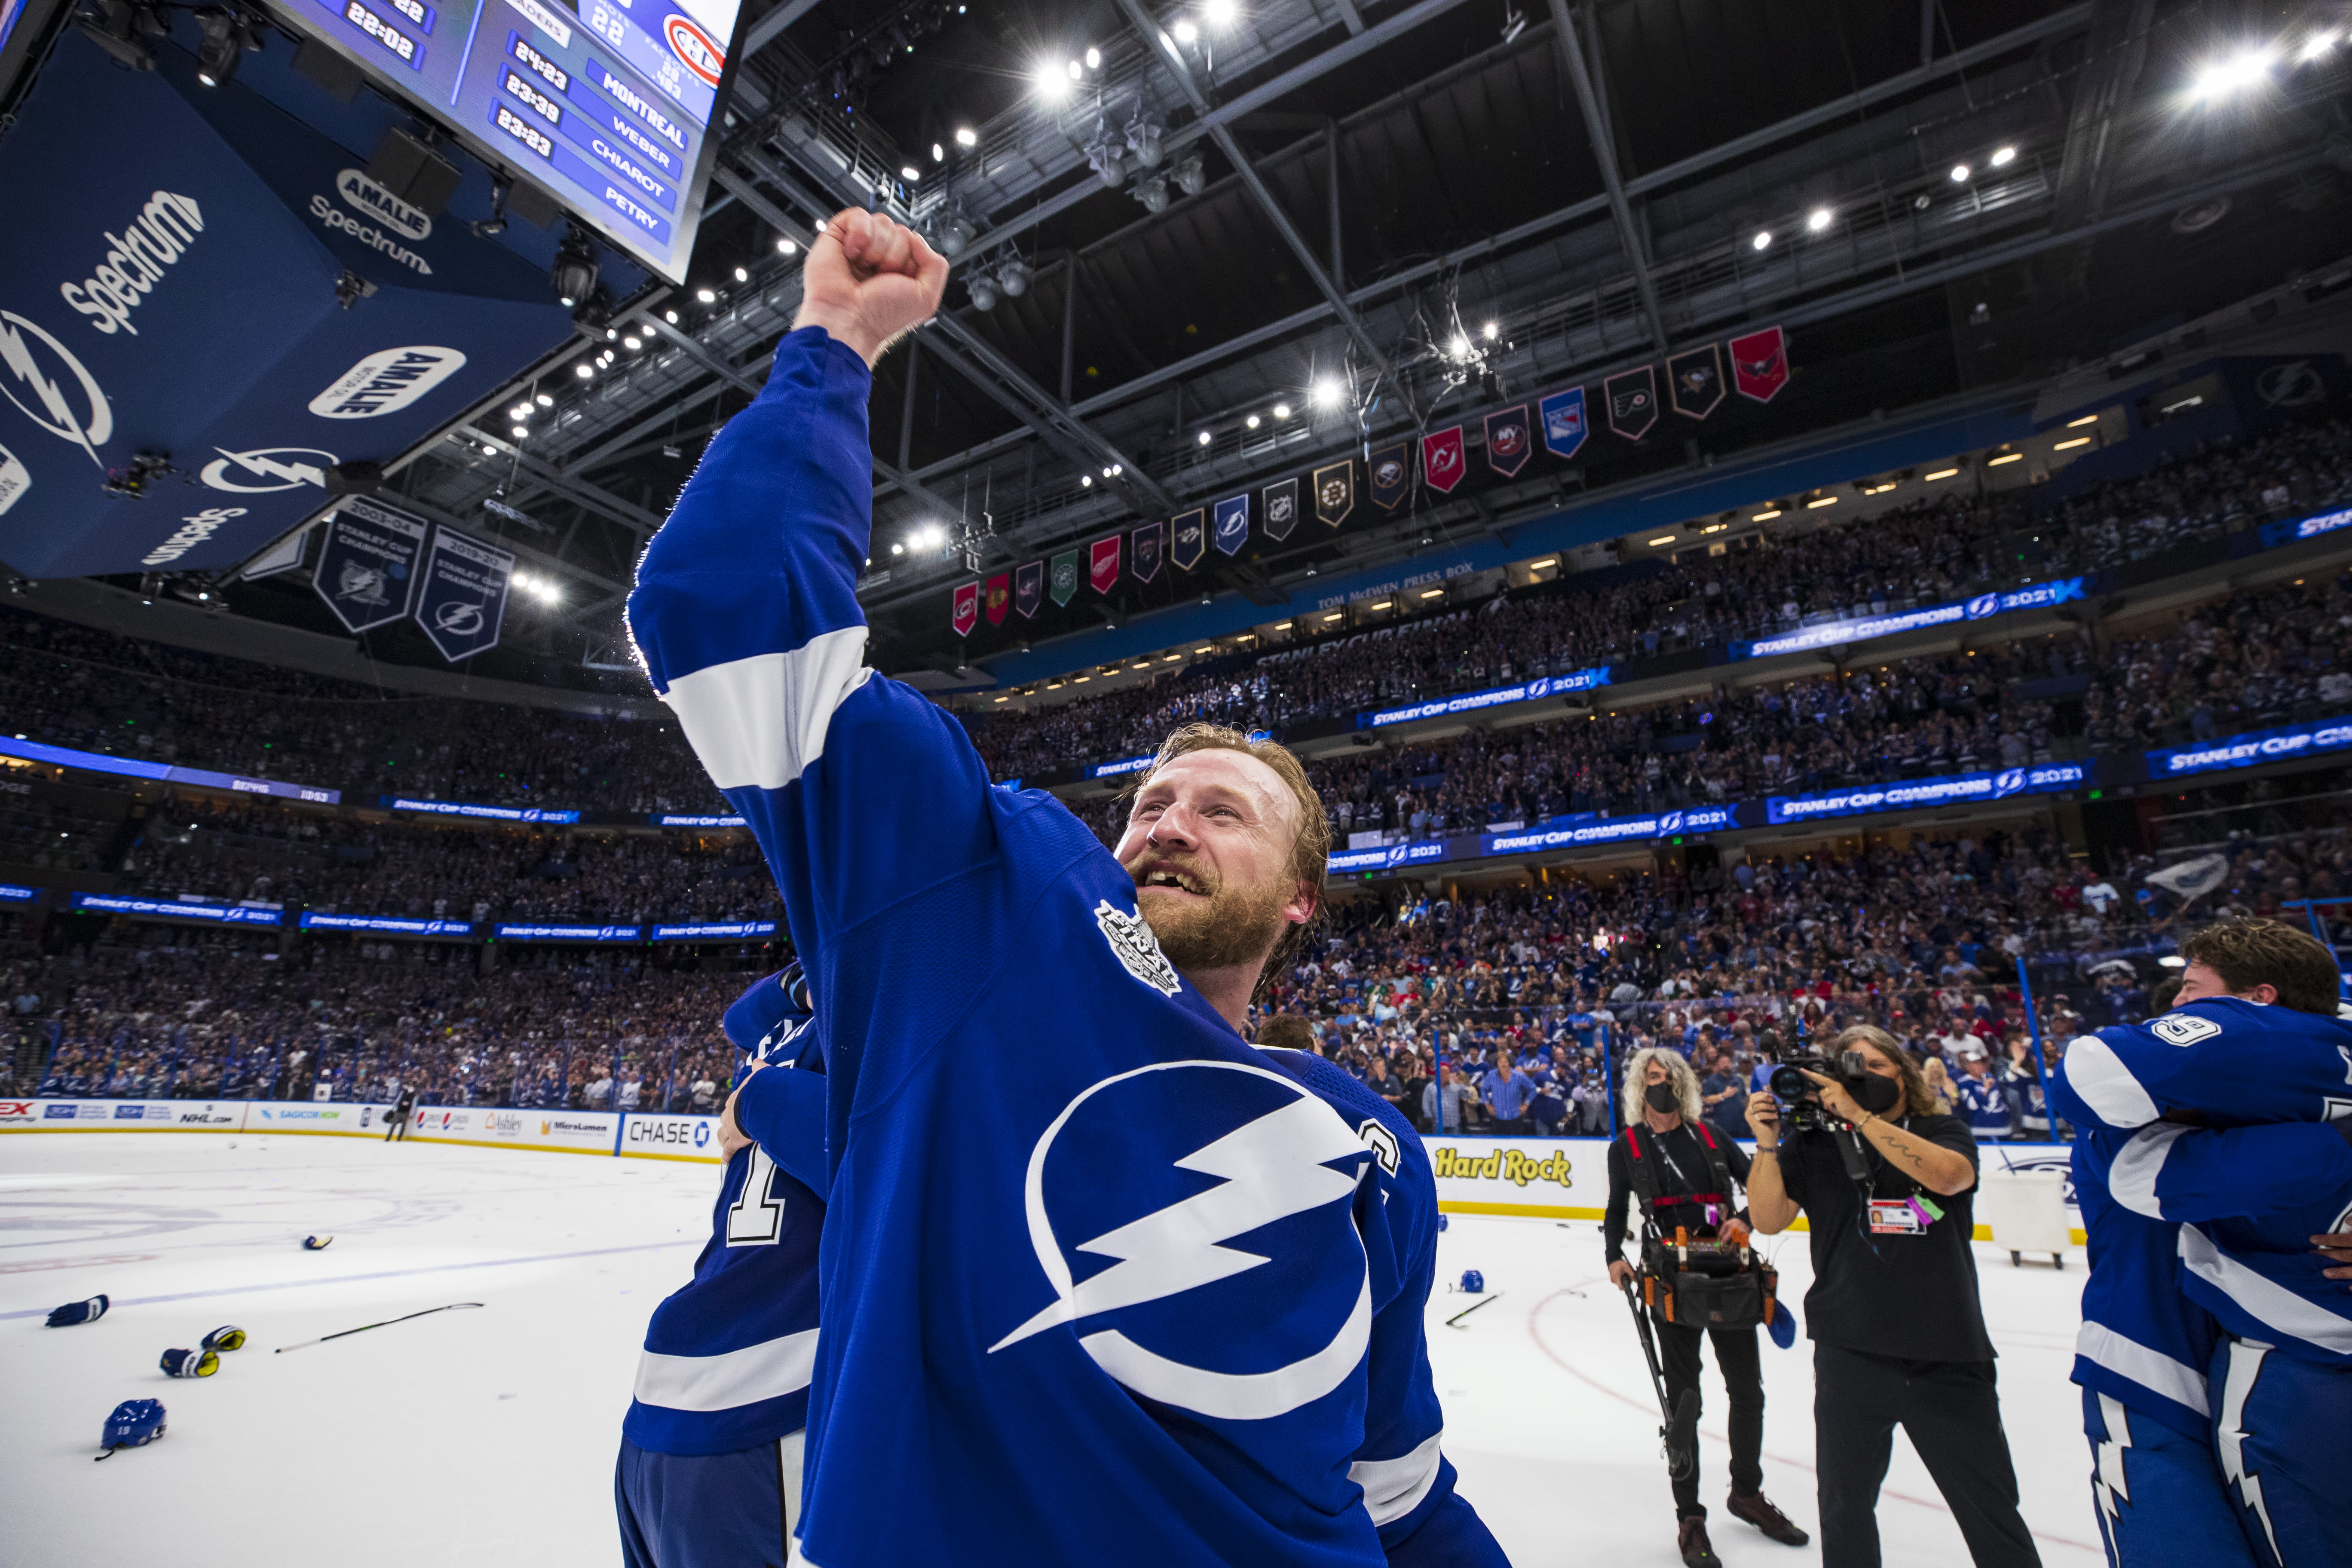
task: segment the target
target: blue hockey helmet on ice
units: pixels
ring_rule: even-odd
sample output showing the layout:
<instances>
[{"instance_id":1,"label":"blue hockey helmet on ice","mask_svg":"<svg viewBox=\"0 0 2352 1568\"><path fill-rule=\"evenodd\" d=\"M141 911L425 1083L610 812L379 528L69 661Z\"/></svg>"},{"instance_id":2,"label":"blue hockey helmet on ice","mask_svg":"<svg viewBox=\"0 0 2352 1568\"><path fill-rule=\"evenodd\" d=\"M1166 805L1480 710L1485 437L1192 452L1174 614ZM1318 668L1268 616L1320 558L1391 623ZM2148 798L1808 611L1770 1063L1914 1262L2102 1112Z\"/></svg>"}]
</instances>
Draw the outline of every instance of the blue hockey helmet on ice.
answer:
<instances>
[{"instance_id":1,"label":"blue hockey helmet on ice","mask_svg":"<svg viewBox=\"0 0 2352 1568\"><path fill-rule=\"evenodd\" d=\"M1463 1291L1472 1293L1482 1293L1485 1289L1485 1283L1483 1274L1480 1270L1471 1269L1465 1271L1461 1278L1460 1288Z\"/></svg>"},{"instance_id":2,"label":"blue hockey helmet on ice","mask_svg":"<svg viewBox=\"0 0 2352 1568\"><path fill-rule=\"evenodd\" d=\"M144 1446L163 1436L166 1428L165 1406L155 1399L132 1399L120 1403L107 1419L101 1436L102 1458L118 1447Z\"/></svg>"}]
</instances>

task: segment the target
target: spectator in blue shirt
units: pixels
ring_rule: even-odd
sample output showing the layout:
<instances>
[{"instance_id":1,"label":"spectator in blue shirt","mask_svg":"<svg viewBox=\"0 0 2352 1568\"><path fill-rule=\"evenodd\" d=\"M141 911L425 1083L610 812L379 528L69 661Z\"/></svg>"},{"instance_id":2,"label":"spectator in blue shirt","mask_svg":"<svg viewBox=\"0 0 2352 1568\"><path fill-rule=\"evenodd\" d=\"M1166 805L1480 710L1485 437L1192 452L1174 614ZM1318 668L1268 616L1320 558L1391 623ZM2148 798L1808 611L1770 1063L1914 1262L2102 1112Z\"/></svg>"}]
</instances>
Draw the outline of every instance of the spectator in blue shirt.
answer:
<instances>
[{"instance_id":1,"label":"spectator in blue shirt","mask_svg":"<svg viewBox=\"0 0 2352 1568\"><path fill-rule=\"evenodd\" d=\"M1495 1131L1499 1133L1523 1135L1531 1131L1527 1110L1538 1093L1534 1081L1512 1061L1507 1053L1498 1053L1500 1067L1489 1075L1484 1087L1486 1102L1496 1121Z\"/></svg>"}]
</instances>

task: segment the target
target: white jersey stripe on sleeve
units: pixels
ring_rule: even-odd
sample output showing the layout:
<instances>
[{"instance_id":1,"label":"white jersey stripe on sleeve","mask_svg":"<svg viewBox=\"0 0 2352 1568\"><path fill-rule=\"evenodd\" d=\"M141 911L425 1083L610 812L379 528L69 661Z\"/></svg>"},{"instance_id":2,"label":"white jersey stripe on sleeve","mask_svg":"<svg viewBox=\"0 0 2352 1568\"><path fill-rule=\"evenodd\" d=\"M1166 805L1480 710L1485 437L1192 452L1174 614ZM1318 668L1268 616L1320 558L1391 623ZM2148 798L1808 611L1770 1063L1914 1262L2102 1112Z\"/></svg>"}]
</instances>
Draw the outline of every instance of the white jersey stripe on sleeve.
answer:
<instances>
[{"instance_id":1,"label":"white jersey stripe on sleeve","mask_svg":"<svg viewBox=\"0 0 2352 1568\"><path fill-rule=\"evenodd\" d=\"M780 789L796 779L821 753L834 712L873 672L862 662L868 629L855 626L819 635L799 648L712 665L673 679L663 699L676 712L692 747L720 791L748 786L763 790Z\"/></svg>"},{"instance_id":2,"label":"white jersey stripe on sleeve","mask_svg":"<svg viewBox=\"0 0 2352 1568\"><path fill-rule=\"evenodd\" d=\"M2134 1128L2157 1121L2160 1113L2152 1098L2113 1049L2096 1036L2077 1037L2065 1049L2059 1068L2072 1089L2106 1123L2116 1128Z\"/></svg>"},{"instance_id":3,"label":"white jersey stripe on sleeve","mask_svg":"<svg viewBox=\"0 0 2352 1568\"><path fill-rule=\"evenodd\" d=\"M2201 1414L2208 1409L2208 1383L2204 1372L2130 1339L2103 1324L2086 1320L2080 1325L2075 1350L2081 1357Z\"/></svg>"},{"instance_id":4,"label":"white jersey stripe on sleeve","mask_svg":"<svg viewBox=\"0 0 2352 1568\"><path fill-rule=\"evenodd\" d=\"M810 1386L820 1330L811 1329L737 1350L708 1356L689 1356L642 1352L634 1394L641 1404L692 1412L723 1411L796 1393Z\"/></svg>"},{"instance_id":5,"label":"white jersey stripe on sleeve","mask_svg":"<svg viewBox=\"0 0 2352 1568\"><path fill-rule=\"evenodd\" d=\"M2231 1299L2259 1321L2281 1332L2337 1355L2352 1355L2352 1317L2338 1314L2286 1289L2223 1253L2196 1226L2184 1225L2179 1234L2179 1252L2189 1270Z\"/></svg>"},{"instance_id":6,"label":"white jersey stripe on sleeve","mask_svg":"<svg viewBox=\"0 0 2352 1568\"><path fill-rule=\"evenodd\" d=\"M2164 1219L2157 1187L2166 1159L2176 1141L2193 1130L2186 1125L2162 1124L2143 1128L2126 1142L2116 1156L2109 1171L2110 1194L2126 1209L2151 1218Z\"/></svg>"},{"instance_id":7,"label":"white jersey stripe on sleeve","mask_svg":"<svg viewBox=\"0 0 2352 1568\"><path fill-rule=\"evenodd\" d=\"M1349 1468L1349 1478L1362 1489L1365 1506L1374 1526L1384 1526L1409 1514L1421 1504L1439 1478L1441 1433L1434 1434L1408 1454L1390 1459L1354 1461Z\"/></svg>"}]
</instances>

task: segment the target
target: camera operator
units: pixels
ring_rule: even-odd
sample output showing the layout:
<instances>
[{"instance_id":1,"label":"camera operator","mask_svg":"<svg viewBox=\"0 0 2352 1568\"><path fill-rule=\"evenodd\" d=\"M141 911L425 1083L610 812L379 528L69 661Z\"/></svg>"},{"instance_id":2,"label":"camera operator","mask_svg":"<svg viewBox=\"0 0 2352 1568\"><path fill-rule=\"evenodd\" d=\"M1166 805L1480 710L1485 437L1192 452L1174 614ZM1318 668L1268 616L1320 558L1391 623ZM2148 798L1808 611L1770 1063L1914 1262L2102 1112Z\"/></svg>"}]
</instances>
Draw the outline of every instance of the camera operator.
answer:
<instances>
[{"instance_id":1,"label":"camera operator","mask_svg":"<svg viewBox=\"0 0 2352 1568\"><path fill-rule=\"evenodd\" d=\"M1622 1289L1636 1273L1623 1256L1630 1194L1641 1197L1645 1236L1670 1242L1680 1228L1692 1238L1744 1242L1749 1227L1734 1209L1731 1184L1747 1180L1751 1163L1741 1147L1700 1119L1701 1086L1692 1068L1673 1049L1652 1047L1637 1052L1628 1066L1624 1106L1626 1130L1610 1145L1604 1246L1611 1282ZM1729 1398L1730 1488L1726 1510L1787 1545L1804 1545L1810 1538L1763 1495L1760 1462L1764 1403L1755 1326L1704 1329L1652 1312L1670 1405L1698 1391L1703 1342L1711 1339ZM1706 1530L1706 1509L1698 1501L1699 1476L1696 1464L1671 1482L1677 1512L1677 1546L1686 1568L1719 1568Z\"/></svg>"},{"instance_id":2,"label":"camera operator","mask_svg":"<svg viewBox=\"0 0 2352 1568\"><path fill-rule=\"evenodd\" d=\"M1753 1227L1775 1235L1807 1214L1815 1280L1805 1300L1805 1321L1815 1345L1815 1420L1822 1560L1827 1568L1874 1568L1882 1561L1874 1510L1896 1424L1903 1426L1956 1518L1977 1568L2016 1568L2040 1562L2018 1508L2018 1486L1998 1406L1993 1349L1983 1320L1972 1247L1977 1148L1967 1121L1937 1113L1919 1069L1885 1031L1860 1025L1836 1036L1829 1061L1787 1062L1769 1090L1750 1097L1747 1115L1758 1140L1748 1194ZM1783 1100L1791 1136L1782 1144Z\"/></svg>"}]
</instances>

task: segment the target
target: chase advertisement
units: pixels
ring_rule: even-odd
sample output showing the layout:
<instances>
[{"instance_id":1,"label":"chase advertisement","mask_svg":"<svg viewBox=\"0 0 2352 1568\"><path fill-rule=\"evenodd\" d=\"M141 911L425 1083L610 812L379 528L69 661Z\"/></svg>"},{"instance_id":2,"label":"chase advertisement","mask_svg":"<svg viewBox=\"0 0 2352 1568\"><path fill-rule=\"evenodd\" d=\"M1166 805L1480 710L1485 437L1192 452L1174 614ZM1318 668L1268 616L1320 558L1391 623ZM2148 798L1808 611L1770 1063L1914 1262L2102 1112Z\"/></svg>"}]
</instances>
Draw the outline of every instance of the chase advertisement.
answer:
<instances>
[{"instance_id":1,"label":"chase advertisement","mask_svg":"<svg viewBox=\"0 0 2352 1568\"><path fill-rule=\"evenodd\" d=\"M233 81L211 91L195 86L188 56L163 42L154 72L123 72L78 32L67 31L0 150L11 205L0 267L0 561L32 577L233 567L320 510L339 464L391 460L572 330L540 269L458 222L394 237L352 181L353 155ZM337 286L347 272L374 290L361 297Z\"/></svg>"}]
</instances>

